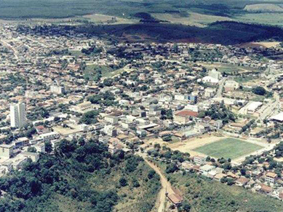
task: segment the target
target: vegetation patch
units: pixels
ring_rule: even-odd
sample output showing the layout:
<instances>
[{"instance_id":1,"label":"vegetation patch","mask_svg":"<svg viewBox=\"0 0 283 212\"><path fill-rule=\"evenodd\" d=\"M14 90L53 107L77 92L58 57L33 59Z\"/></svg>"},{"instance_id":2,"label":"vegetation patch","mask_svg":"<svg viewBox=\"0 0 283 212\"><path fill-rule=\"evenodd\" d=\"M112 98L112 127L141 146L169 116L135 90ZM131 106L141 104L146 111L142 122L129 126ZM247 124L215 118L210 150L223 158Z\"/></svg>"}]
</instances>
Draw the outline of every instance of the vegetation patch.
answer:
<instances>
[{"instance_id":1,"label":"vegetation patch","mask_svg":"<svg viewBox=\"0 0 283 212\"><path fill-rule=\"evenodd\" d=\"M261 40L273 39L279 41L283 40L283 31L281 28L251 24L246 24L229 21L225 21L221 22L216 22L204 28L173 24L156 23L132 24L122 24L101 26L95 25L65 26L37 26L33 28L25 26L19 26L17 30L20 33L25 33L59 36L68 36L70 31L88 36L96 36L105 37L113 40L122 41L129 41L133 42L136 40L128 40L129 35L133 36L136 35L144 35L144 41L151 41L166 42L170 41L181 42L216 43L226 45L238 44Z\"/></svg>"},{"instance_id":2,"label":"vegetation patch","mask_svg":"<svg viewBox=\"0 0 283 212\"><path fill-rule=\"evenodd\" d=\"M79 211L108 212L113 211L115 207L121 211L150 211L154 206L157 194L160 188L159 176L150 167L146 165L142 158L131 155L126 155L122 150L113 155L108 152L108 147L95 141L85 142L83 139L70 141L62 140L55 149L54 155L42 154L37 162L27 162L21 171L15 171L0 179L0 187L2 195L0 202L0 211L9 211L13 212L24 211L46 211L75 212Z\"/></svg>"},{"instance_id":3,"label":"vegetation patch","mask_svg":"<svg viewBox=\"0 0 283 212\"><path fill-rule=\"evenodd\" d=\"M190 204L191 208L190 212L234 212L240 211L261 212L281 212L283 206L282 202L267 196L259 194L256 194L242 188L234 186L228 186L204 177L201 177L193 173L188 173L184 174L178 173L168 173L167 177L174 187L180 189L184 195L184 201Z\"/></svg>"}]
</instances>

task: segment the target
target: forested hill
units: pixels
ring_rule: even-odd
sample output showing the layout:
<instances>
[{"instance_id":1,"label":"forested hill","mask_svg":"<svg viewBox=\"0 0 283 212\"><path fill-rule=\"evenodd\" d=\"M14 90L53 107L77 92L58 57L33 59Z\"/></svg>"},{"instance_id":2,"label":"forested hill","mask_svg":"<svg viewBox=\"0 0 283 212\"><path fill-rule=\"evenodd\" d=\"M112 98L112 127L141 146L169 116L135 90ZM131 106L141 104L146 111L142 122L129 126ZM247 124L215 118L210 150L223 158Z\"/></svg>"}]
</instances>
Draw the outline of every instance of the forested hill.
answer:
<instances>
[{"instance_id":1,"label":"forested hill","mask_svg":"<svg viewBox=\"0 0 283 212\"><path fill-rule=\"evenodd\" d=\"M95 141L85 142L83 140L70 142L63 139L56 149L54 155L46 154L42 154L37 162L29 162L25 164L22 171L16 171L0 179L1 198L0 203L0 211L25 211L29 212L36 211L66 211L70 212L81 211L105 212L114 210L114 208L120 211L150 211L154 206L156 197L160 187L159 176L145 164L142 158L131 155L127 155L122 151L114 155L110 155L106 146Z\"/></svg>"},{"instance_id":2,"label":"forested hill","mask_svg":"<svg viewBox=\"0 0 283 212\"><path fill-rule=\"evenodd\" d=\"M221 22L216 22L204 28L176 24L152 23L127 24L105 25L95 25L87 24L76 26L62 25L58 26L54 25L46 26L48 25L32 27L20 25L17 29L18 32L24 35L31 34L31 35L52 36L73 36L74 34L79 34L88 37L103 37L114 41L121 42L181 42L210 43L226 45L232 45L256 41L269 40L283 41L283 29L278 27L268 26L256 24L247 24L231 21L223 21Z\"/></svg>"}]
</instances>

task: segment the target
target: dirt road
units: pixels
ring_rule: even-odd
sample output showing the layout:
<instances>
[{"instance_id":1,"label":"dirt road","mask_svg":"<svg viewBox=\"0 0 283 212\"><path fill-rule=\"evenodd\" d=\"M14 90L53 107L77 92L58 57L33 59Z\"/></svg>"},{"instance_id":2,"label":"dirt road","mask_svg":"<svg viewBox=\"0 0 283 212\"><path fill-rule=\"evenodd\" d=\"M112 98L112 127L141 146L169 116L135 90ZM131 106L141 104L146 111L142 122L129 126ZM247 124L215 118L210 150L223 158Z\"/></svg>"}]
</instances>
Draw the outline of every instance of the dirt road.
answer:
<instances>
[{"instance_id":1,"label":"dirt road","mask_svg":"<svg viewBox=\"0 0 283 212\"><path fill-rule=\"evenodd\" d=\"M170 183L162 173L158 167L156 165L144 158L144 159L149 166L160 176L160 178L162 189L160 191L158 197L160 198L156 201L158 201L158 212L164 212L165 208L166 196L166 191L169 194L175 193L172 188L171 184Z\"/></svg>"}]
</instances>

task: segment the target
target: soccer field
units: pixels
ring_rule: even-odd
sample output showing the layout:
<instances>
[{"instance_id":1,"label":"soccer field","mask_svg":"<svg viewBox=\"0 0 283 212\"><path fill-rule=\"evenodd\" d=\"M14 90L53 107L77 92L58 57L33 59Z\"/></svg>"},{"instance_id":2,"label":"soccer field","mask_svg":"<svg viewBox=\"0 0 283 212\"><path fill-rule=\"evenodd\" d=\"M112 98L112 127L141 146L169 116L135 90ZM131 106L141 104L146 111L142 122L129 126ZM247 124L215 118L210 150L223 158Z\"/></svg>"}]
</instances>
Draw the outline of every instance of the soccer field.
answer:
<instances>
[{"instance_id":1,"label":"soccer field","mask_svg":"<svg viewBox=\"0 0 283 212\"><path fill-rule=\"evenodd\" d=\"M247 142L238 139L230 138L226 138L228 139L223 139L194 149L194 151L202 153L206 155L211 156L216 158L220 158L222 157L226 159L228 158L235 159L239 157L243 156L261 149L264 147L258 145Z\"/></svg>"}]
</instances>

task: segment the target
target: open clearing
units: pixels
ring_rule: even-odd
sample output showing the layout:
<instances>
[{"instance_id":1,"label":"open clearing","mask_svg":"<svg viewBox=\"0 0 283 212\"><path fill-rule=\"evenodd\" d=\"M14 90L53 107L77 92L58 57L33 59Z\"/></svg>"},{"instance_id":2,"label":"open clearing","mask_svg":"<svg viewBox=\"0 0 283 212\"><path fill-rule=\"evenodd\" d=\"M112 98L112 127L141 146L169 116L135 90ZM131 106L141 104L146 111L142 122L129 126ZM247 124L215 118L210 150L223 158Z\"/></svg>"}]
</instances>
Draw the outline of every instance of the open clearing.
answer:
<instances>
[{"instance_id":1,"label":"open clearing","mask_svg":"<svg viewBox=\"0 0 283 212\"><path fill-rule=\"evenodd\" d=\"M240 66L231 64L226 64L217 62L215 63L211 63L199 62L196 64L204 66L205 68L210 69L216 68L218 71L223 72L230 73L235 72L235 71L239 73L254 72L259 72L259 70L255 68L247 67Z\"/></svg>"},{"instance_id":2,"label":"open clearing","mask_svg":"<svg viewBox=\"0 0 283 212\"><path fill-rule=\"evenodd\" d=\"M208 134L206 135L200 136L177 142L165 142L160 138L155 139L151 139L144 144L144 147L151 143L152 145L156 144L160 144L162 146L166 146L173 150L173 151L177 150L184 153L190 153L191 156L200 155L204 155L202 154L193 150L193 149L212 143L218 141L222 138L222 139L227 137L224 137L216 136Z\"/></svg>"},{"instance_id":3,"label":"open clearing","mask_svg":"<svg viewBox=\"0 0 283 212\"><path fill-rule=\"evenodd\" d=\"M258 45L268 48L270 48L278 46L280 43L281 42L252 42L252 44Z\"/></svg>"},{"instance_id":4,"label":"open clearing","mask_svg":"<svg viewBox=\"0 0 283 212\"><path fill-rule=\"evenodd\" d=\"M198 148L194 149L194 151L199 152L203 154L218 158L229 158L234 159L250 153L254 152L263 148L263 147L252 143L233 138L225 138L227 139L222 139L216 142L211 143Z\"/></svg>"},{"instance_id":5,"label":"open clearing","mask_svg":"<svg viewBox=\"0 0 283 212\"><path fill-rule=\"evenodd\" d=\"M278 26L283 26L283 14L281 13L263 12L261 13L245 13L238 15L235 16L235 20L238 21L248 23L253 23L257 24L257 23L269 25Z\"/></svg>"},{"instance_id":6,"label":"open clearing","mask_svg":"<svg viewBox=\"0 0 283 212\"><path fill-rule=\"evenodd\" d=\"M244 10L252 12L283 12L283 8L281 6L274 4L253 4L251 5L246 5L244 9Z\"/></svg>"},{"instance_id":7,"label":"open clearing","mask_svg":"<svg viewBox=\"0 0 283 212\"><path fill-rule=\"evenodd\" d=\"M206 27L207 25L217 21L227 21L231 20L230 18L221 16L208 15L192 12L187 12L189 13L188 17L184 17L179 14L163 13L152 13L151 15L155 18L161 20L167 21L171 23L178 24L188 25L200 27Z\"/></svg>"},{"instance_id":8,"label":"open clearing","mask_svg":"<svg viewBox=\"0 0 283 212\"><path fill-rule=\"evenodd\" d=\"M129 24L138 23L138 20L134 19L121 18L121 17L107 15L99 14L89 14L91 15L86 15L81 17L91 22L98 24Z\"/></svg>"}]
</instances>

